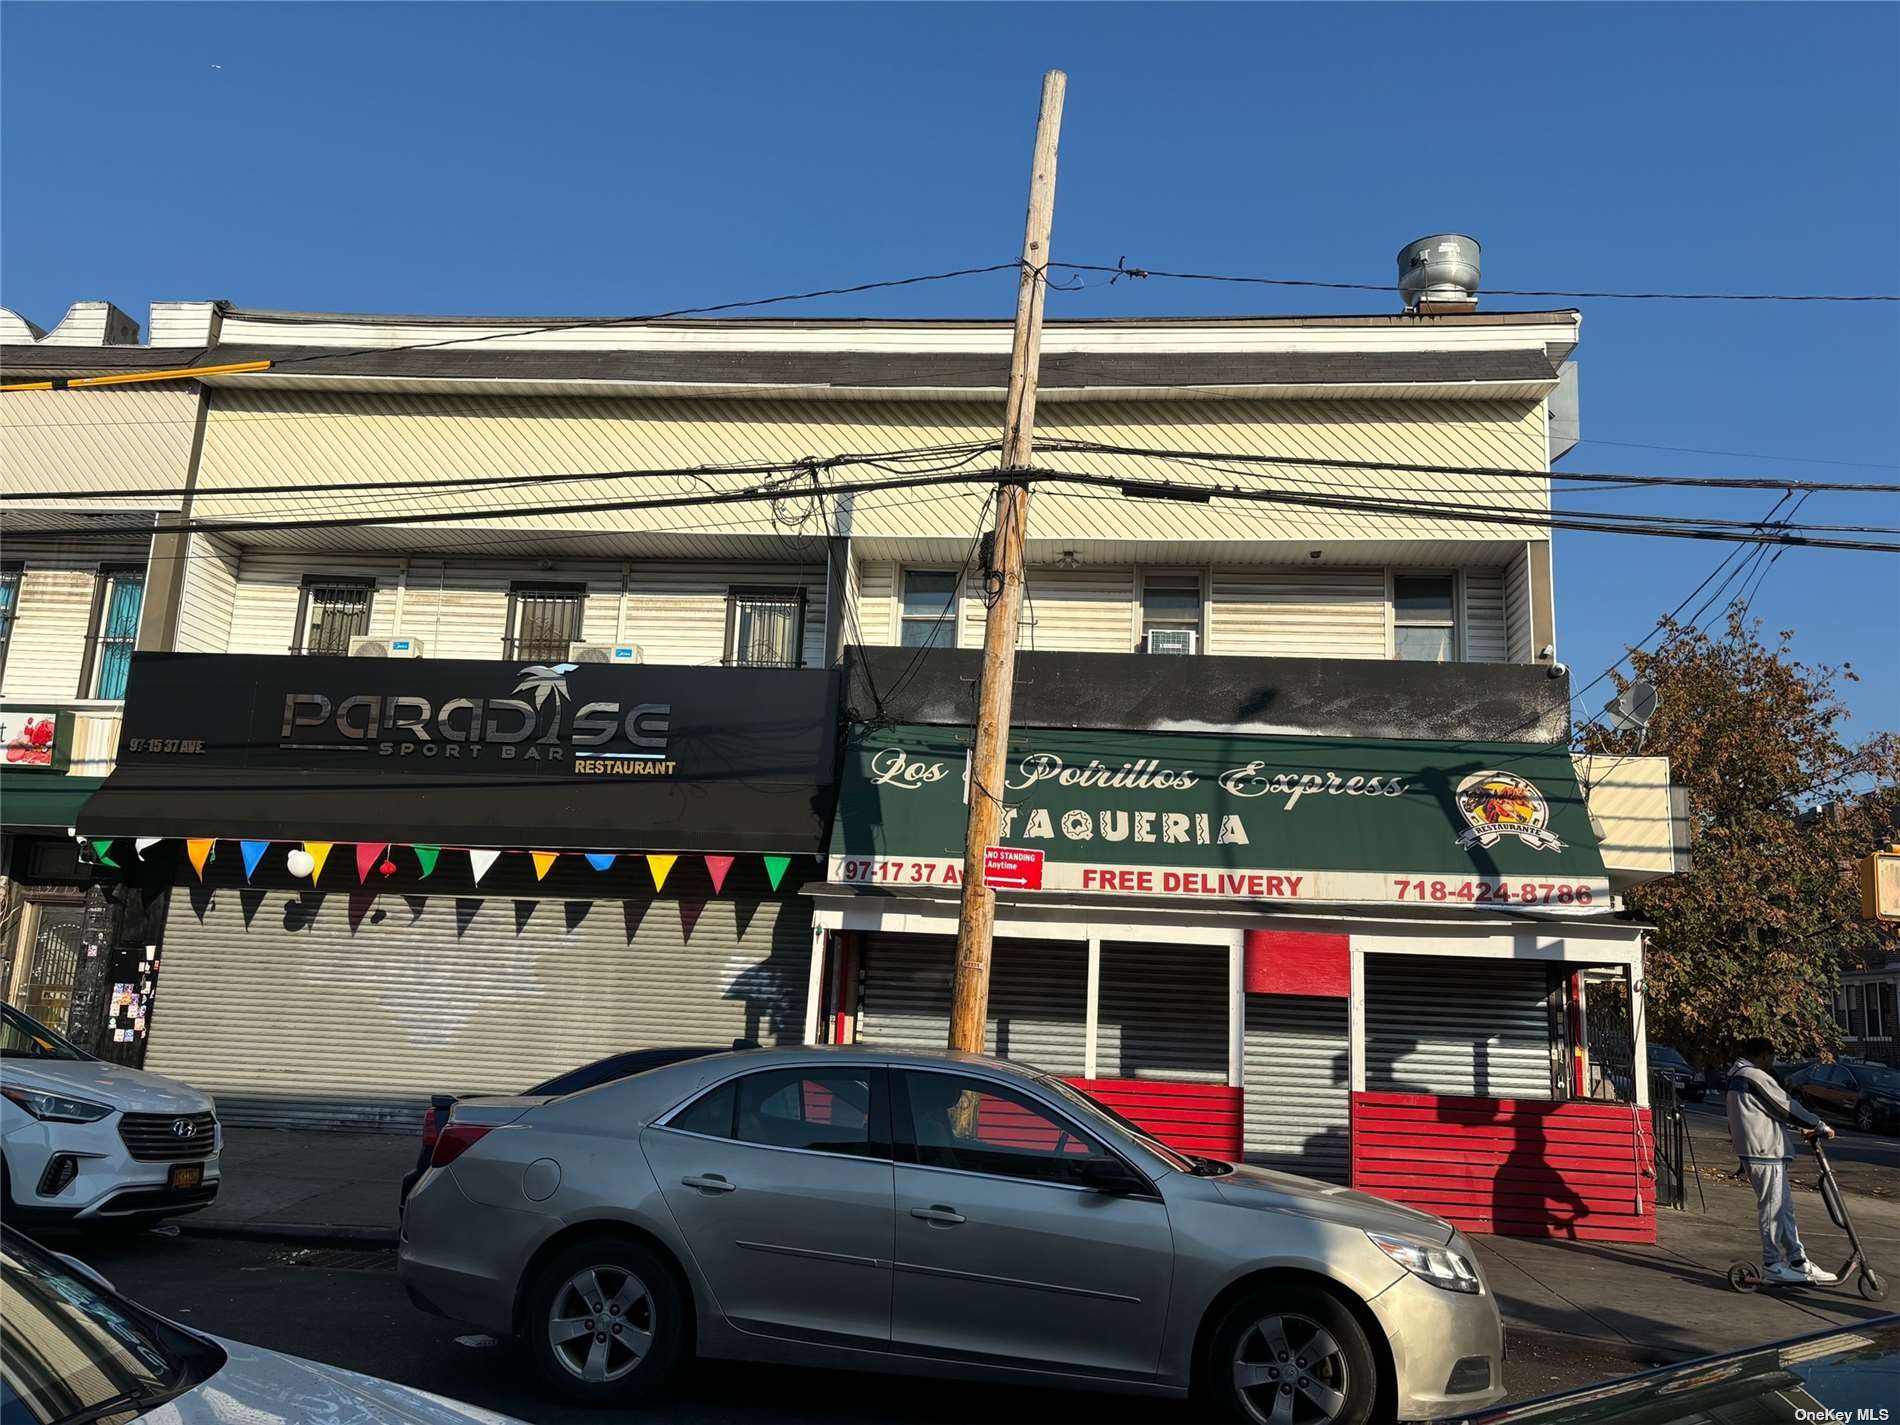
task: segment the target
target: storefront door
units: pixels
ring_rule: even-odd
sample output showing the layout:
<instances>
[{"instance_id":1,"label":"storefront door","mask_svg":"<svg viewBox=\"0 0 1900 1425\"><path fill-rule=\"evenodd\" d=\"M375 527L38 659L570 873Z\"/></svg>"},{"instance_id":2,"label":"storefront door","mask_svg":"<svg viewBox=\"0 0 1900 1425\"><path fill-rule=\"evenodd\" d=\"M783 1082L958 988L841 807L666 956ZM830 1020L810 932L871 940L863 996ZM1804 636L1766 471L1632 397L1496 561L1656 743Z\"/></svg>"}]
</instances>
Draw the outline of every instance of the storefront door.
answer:
<instances>
[{"instance_id":1,"label":"storefront door","mask_svg":"<svg viewBox=\"0 0 1900 1425\"><path fill-rule=\"evenodd\" d=\"M84 909L81 905L38 902L28 906L27 947L12 994L14 1004L25 1013L63 1035L67 1031L75 976L79 965Z\"/></svg>"}]
</instances>

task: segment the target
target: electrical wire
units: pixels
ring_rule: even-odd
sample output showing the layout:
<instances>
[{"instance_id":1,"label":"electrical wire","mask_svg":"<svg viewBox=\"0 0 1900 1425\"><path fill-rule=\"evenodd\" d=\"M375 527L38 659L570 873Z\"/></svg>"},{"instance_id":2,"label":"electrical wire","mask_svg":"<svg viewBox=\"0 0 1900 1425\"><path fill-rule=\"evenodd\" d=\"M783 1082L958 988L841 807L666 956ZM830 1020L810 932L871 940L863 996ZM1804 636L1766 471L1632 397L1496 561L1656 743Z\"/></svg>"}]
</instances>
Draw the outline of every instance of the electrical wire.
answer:
<instances>
[{"instance_id":1,"label":"electrical wire","mask_svg":"<svg viewBox=\"0 0 1900 1425\"><path fill-rule=\"evenodd\" d=\"M1900 302L1900 294L1808 294L1528 289L1486 288L1483 295L1492 296L1610 300L1772 302L1809 303L1867 303ZM1127 265L1125 258L1112 265L1050 261L1047 268L1068 271L1108 274L1115 280L1160 279L1291 288L1394 293L1400 290L1396 283L1364 283L1175 271Z\"/></svg>"}]
</instances>

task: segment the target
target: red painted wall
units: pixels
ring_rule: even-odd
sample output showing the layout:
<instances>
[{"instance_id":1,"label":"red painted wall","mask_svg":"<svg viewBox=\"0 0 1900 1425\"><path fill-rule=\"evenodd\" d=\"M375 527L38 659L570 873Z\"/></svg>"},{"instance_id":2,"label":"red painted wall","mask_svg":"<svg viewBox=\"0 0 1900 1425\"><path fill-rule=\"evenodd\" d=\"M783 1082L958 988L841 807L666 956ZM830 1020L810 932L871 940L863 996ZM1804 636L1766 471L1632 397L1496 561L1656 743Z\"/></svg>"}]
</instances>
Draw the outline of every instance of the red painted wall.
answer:
<instances>
[{"instance_id":1,"label":"red painted wall","mask_svg":"<svg viewBox=\"0 0 1900 1425\"><path fill-rule=\"evenodd\" d=\"M1333 997L1344 998L1350 995L1350 939L1349 935L1253 930L1245 932L1244 987L1247 993Z\"/></svg>"},{"instance_id":2,"label":"red painted wall","mask_svg":"<svg viewBox=\"0 0 1900 1425\"><path fill-rule=\"evenodd\" d=\"M1352 1186L1431 1212L1466 1230L1504 1235L1643 1242L1655 1241L1653 1154L1649 1110L1600 1102L1490 1099L1391 1093L1355 1093L1352 1097Z\"/></svg>"},{"instance_id":3,"label":"red painted wall","mask_svg":"<svg viewBox=\"0 0 1900 1425\"><path fill-rule=\"evenodd\" d=\"M1234 1160L1242 1153L1242 1090L1227 1085L1124 1079L1111 1080L1073 1078L1068 1081L1133 1121L1162 1142L1182 1152Z\"/></svg>"}]
</instances>

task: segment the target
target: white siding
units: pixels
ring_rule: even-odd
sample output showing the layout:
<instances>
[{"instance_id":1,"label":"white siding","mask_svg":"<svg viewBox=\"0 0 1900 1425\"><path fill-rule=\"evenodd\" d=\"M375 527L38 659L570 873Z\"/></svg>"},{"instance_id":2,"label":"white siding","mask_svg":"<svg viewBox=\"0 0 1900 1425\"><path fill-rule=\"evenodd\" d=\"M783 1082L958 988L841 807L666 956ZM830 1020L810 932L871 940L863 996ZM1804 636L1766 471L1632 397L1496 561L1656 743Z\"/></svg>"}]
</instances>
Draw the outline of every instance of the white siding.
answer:
<instances>
[{"instance_id":1,"label":"white siding","mask_svg":"<svg viewBox=\"0 0 1900 1425\"><path fill-rule=\"evenodd\" d=\"M887 646L897 643L897 565L889 562L867 562L856 565L856 590L854 603L855 627L848 631L848 636L867 646Z\"/></svg>"},{"instance_id":2,"label":"white siding","mask_svg":"<svg viewBox=\"0 0 1900 1425\"><path fill-rule=\"evenodd\" d=\"M1229 655L1379 658L1387 657L1387 581L1383 570L1288 569L1260 571L1215 571L1208 615L1208 653Z\"/></svg>"},{"instance_id":3,"label":"white siding","mask_svg":"<svg viewBox=\"0 0 1900 1425\"><path fill-rule=\"evenodd\" d=\"M302 639L296 624L303 583L307 575L374 580L369 633L375 637L394 634L394 605L399 566L392 560L316 558L299 555L248 551L239 562L236 605L231 620L228 652L252 654L288 654ZM436 649L425 644L425 652L436 655Z\"/></svg>"},{"instance_id":4,"label":"white siding","mask_svg":"<svg viewBox=\"0 0 1900 1425\"><path fill-rule=\"evenodd\" d=\"M1467 571L1464 581L1465 594L1463 660L1473 662L1506 662L1511 661L1505 608L1504 575L1500 570Z\"/></svg>"},{"instance_id":5,"label":"white siding","mask_svg":"<svg viewBox=\"0 0 1900 1425\"><path fill-rule=\"evenodd\" d=\"M10 699L73 699L78 693L96 584L96 560L26 561L17 593L16 621L11 634L0 692Z\"/></svg>"},{"instance_id":6,"label":"white siding","mask_svg":"<svg viewBox=\"0 0 1900 1425\"><path fill-rule=\"evenodd\" d=\"M1039 568L1028 571L1021 641L1025 648L1044 650L1126 652L1134 650L1139 616L1133 569L1085 569L1070 570ZM976 643L980 646L982 605L979 599Z\"/></svg>"},{"instance_id":7,"label":"white siding","mask_svg":"<svg viewBox=\"0 0 1900 1425\"><path fill-rule=\"evenodd\" d=\"M417 561L411 565L403 592L401 618L394 634L420 639L427 657L492 660L503 658L511 574ZM548 573L522 577L554 581L560 576Z\"/></svg>"},{"instance_id":8,"label":"white siding","mask_svg":"<svg viewBox=\"0 0 1900 1425\"><path fill-rule=\"evenodd\" d=\"M1508 661L1516 663L1531 663L1535 658L1531 612L1529 550L1527 545L1506 569L1504 577L1504 608Z\"/></svg>"},{"instance_id":9,"label":"white siding","mask_svg":"<svg viewBox=\"0 0 1900 1425\"><path fill-rule=\"evenodd\" d=\"M195 534L188 537L186 566L183 576L175 649L182 652L223 653L230 644L237 595L240 557L209 536Z\"/></svg>"}]
</instances>

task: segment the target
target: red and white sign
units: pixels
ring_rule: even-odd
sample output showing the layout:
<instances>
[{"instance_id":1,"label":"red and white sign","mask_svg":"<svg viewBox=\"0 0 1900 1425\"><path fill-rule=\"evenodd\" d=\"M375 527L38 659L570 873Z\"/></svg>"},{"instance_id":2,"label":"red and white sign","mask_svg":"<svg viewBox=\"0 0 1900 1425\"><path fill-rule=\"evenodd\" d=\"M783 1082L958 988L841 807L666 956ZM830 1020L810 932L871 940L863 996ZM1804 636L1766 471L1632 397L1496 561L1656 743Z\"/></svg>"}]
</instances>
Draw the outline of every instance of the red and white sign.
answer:
<instances>
[{"instance_id":1,"label":"red and white sign","mask_svg":"<svg viewBox=\"0 0 1900 1425\"><path fill-rule=\"evenodd\" d=\"M1045 853L1041 850L996 846L985 848L984 869L984 884L993 889L1026 890L1042 890Z\"/></svg>"}]
</instances>

